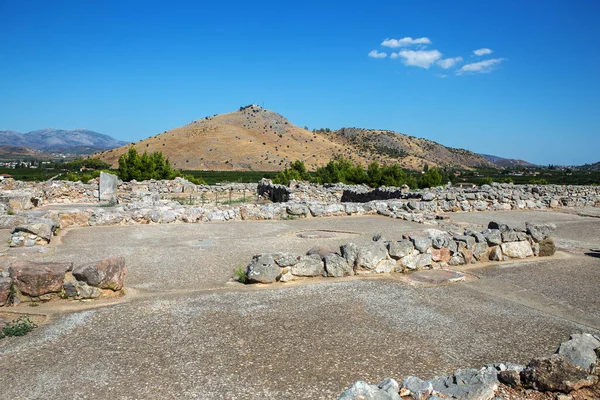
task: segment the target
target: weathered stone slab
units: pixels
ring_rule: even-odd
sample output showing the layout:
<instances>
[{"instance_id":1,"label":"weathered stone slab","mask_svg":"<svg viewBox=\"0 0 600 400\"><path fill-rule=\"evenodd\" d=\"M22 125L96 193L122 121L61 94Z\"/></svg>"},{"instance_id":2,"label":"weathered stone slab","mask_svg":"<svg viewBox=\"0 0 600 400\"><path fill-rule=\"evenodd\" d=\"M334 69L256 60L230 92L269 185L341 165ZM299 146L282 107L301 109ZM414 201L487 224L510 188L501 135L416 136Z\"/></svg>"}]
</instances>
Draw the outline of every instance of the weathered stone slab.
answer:
<instances>
[{"instance_id":1,"label":"weathered stone slab","mask_svg":"<svg viewBox=\"0 0 600 400\"><path fill-rule=\"evenodd\" d=\"M524 385L535 388L536 390L568 393L575 390L590 386L595 383L597 377L590 375L587 371L580 367L574 365L563 357L558 355L554 355L549 358L537 358L532 360L528 365L526 369L521 372L521 380Z\"/></svg>"},{"instance_id":2,"label":"weathered stone slab","mask_svg":"<svg viewBox=\"0 0 600 400\"><path fill-rule=\"evenodd\" d=\"M501 244L501 248L504 255L513 258L517 258L521 259L533 256L533 251L529 242L523 241L519 241L521 242L517 242L503 243Z\"/></svg>"},{"instance_id":3,"label":"weathered stone slab","mask_svg":"<svg viewBox=\"0 0 600 400\"><path fill-rule=\"evenodd\" d=\"M327 254L324 258L325 269L327 273L327 276L334 277L340 277L354 275L353 267L349 264L345 258L337 254Z\"/></svg>"},{"instance_id":4,"label":"weathered stone slab","mask_svg":"<svg viewBox=\"0 0 600 400\"><path fill-rule=\"evenodd\" d=\"M66 272L70 271L73 267L73 263L38 262L20 261L14 263L9 269L10 276L18 290L25 295L33 297L38 297L47 294L60 292L62 288Z\"/></svg>"},{"instance_id":5,"label":"weathered stone slab","mask_svg":"<svg viewBox=\"0 0 600 400\"><path fill-rule=\"evenodd\" d=\"M99 200L101 201L116 202L116 197L118 180L118 176L108 173L102 172L100 173L99 192Z\"/></svg>"},{"instance_id":6,"label":"weathered stone slab","mask_svg":"<svg viewBox=\"0 0 600 400\"><path fill-rule=\"evenodd\" d=\"M320 256L313 254L314 255L303 256L291 269L292 274L296 276L303 276L307 277L314 276L319 276L323 274L324 269L324 265Z\"/></svg>"},{"instance_id":7,"label":"weathered stone slab","mask_svg":"<svg viewBox=\"0 0 600 400\"><path fill-rule=\"evenodd\" d=\"M250 264L246 268L246 275L249 282L264 283L274 283L281 273L281 268L277 266L272 256L267 254L268 255L258 255L254 256Z\"/></svg>"},{"instance_id":8,"label":"weathered stone slab","mask_svg":"<svg viewBox=\"0 0 600 400\"><path fill-rule=\"evenodd\" d=\"M362 269L373 270L381 260L387 258L387 252L385 244L382 242L374 242L374 243L358 247L358 252L356 262L356 267Z\"/></svg>"},{"instance_id":9,"label":"weathered stone slab","mask_svg":"<svg viewBox=\"0 0 600 400\"><path fill-rule=\"evenodd\" d=\"M600 348L600 341L590 334L573 334L568 341L562 343L556 352L574 365L578 366L586 370L588 370L598 362L598 359L595 350Z\"/></svg>"},{"instance_id":10,"label":"weathered stone slab","mask_svg":"<svg viewBox=\"0 0 600 400\"><path fill-rule=\"evenodd\" d=\"M88 285L100 288L101 289L109 289L115 291L121 290L123 287L126 271L125 261L124 257L115 257L76 267L73 271L73 275L77 280L86 282Z\"/></svg>"}]
</instances>

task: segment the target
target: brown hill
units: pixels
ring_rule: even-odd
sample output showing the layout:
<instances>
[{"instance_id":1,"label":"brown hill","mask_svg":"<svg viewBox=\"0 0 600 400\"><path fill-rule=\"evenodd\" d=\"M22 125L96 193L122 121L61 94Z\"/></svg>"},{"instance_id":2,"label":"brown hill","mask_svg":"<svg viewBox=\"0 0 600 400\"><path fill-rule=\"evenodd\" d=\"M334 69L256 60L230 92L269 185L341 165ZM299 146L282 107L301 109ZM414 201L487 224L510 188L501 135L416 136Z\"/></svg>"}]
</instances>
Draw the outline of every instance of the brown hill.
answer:
<instances>
[{"instance_id":1,"label":"brown hill","mask_svg":"<svg viewBox=\"0 0 600 400\"><path fill-rule=\"evenodd\" d=\"M49 159L53 157L52 154L47 153L40 150L35 149L22 146L0 145L0 160L19 160L23 161L35 159Z\"/></svg>"},{"instance_id":2,"label":"brown hill","mask_svg":"<svg viewBox=\"0 0 600 400\"><path fill-rule=\"evenodd\" d=\"M140 152L150 152L161 151L170 161L174 168L188 170L251 170L274 171L281 170L291 161L304 160L309 170L325 164L338 155L366 165L376 160L382 163L400 162L406 168L420 169L427 162L430 166L443 165L454 165L462 167L494 165L476 154L465 150L451 149L427 140L410 137L389 131L381 131L347 128L331 132L311 132L296 126L277 113L252 105L231 113L208 117L132 144ZM116 148L94 155L116 167L120 155L124 154L131 145Z\"/></svg>"}]
</instances>

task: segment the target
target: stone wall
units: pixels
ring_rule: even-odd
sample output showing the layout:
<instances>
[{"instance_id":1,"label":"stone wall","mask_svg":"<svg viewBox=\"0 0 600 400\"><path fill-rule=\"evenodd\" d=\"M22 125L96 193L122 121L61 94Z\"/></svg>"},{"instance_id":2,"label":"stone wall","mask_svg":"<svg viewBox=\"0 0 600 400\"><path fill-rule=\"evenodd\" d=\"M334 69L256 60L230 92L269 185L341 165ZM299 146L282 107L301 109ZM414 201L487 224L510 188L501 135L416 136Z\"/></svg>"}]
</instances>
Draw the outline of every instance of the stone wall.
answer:
<instances>
[{"instance_id":1,"label":"stone wall","mask_svg":"<svg viewBox=\"0 0 600 400\"><path fill-rule=\"evenodd\" d=\"M125 261L123 257L116 257L82 265L75 266L69 262L41 262L19 261L13 263L7 271L0 271L0 306L17 305L23 302L32 302L47 301L59 298L83 299L98 298L104 294L122 291L126 272Z\"/></svg>"},{"instance_id":2,"label":"stone wall","mask_svg":"<svg viewBox=\"0 0 600 400\"><path fill-rule=\"evenodd\" d=\"M497 399L600 399L598 359L600 352L600 336L585 333L571 335L570 339L561 344L555 354L547 358L536 358L530 361L528 365L521 365L508 362L499 362L486 365L482 368L459 369L447 376L438 376L425 380L410 375L399 382L392 378L388 378L376 385L370 385L363 381L357 381L337 398L340 400L400 400L404 399L417 400L464 399L480 400Z\"/></svg>"},{"instance_id":3,"label":"stone wall","mask_svg":"<svg viewBox=\"0 0 600 400\"><path fill-rule=\"evenodd\" d=\"M433 229L403 235L402 239L388 240L380 235L374 235L372 243L365 245L345 244L338 248L321 245L309 250L305 255L298 255L285 252L261 254L254 256L239 279L251 283L262 283L285 282L304 277L314 277L318 276L331 277L398 272L408 272L423 269L438 269L480 262L495 261L504 261L534 257L552 256L555 252L555 245L550 235L556 227L552 224L534 224L526 223L526 230L514 229L504 224L490 222L487 230L480 232L465 230L461 232L449 232Z\"/></svg>"}]
</instances>

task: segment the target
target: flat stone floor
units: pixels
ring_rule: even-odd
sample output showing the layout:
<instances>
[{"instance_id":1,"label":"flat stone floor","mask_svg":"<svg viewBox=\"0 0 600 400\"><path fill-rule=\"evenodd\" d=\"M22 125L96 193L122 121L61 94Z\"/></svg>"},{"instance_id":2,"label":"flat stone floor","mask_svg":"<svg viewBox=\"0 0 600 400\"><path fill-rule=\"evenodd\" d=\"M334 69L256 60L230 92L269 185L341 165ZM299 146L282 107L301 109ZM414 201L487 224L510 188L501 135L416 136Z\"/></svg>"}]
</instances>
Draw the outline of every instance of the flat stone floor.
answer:
<instances>
[{"instance_id":1,"label":"flat stone floor","mask_svg":"<svg viewBox=\"0 0 600 400\"><path fill-rule=\"evenodd\" d=\"M486 224L492 219L510 222L545 221L557 223L556 242L566 251L557 257L539 262L521 262L464 269L480 279L440 286L411 285L395 276L346 279L317 279L302 283L246 286L231 282L232 270L247 263L253 254L270 251L304 252L314 245L368 242L373 234L381 231L389 240L426 226L377 216L271 221L81 228L66 230L45 254L3 255L0 264L6 266L18 258L69 260L79 263L119 254L127 257L129 295L103 308L101 302L33 307L22 305L11 310L49 315L49 321L27 336L0 340L0 397L15 399L93 398L140 399L192 398L203 399L332 399L358 378L375 383L387 377L401 379L409 374L424 377L448 373L459 367L477 367L493 361L526 362L533 357L550 355L571 333L600 331L600 255L600 219L556 212L480 213L449 215L458 222ZM296 233L316 230L335 231L335 238L303 240Z\"/></svg>"}]
</instances>

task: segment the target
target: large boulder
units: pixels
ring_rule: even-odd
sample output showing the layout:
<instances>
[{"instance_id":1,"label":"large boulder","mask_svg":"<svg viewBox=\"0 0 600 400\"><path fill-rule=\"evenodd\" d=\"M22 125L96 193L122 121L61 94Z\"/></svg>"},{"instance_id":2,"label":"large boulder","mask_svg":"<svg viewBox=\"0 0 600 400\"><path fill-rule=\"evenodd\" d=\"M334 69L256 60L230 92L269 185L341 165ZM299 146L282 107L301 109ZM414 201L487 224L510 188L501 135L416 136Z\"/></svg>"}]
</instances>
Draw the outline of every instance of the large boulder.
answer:
<instances>
[{"instance_id":1,"label":"large boulder","mask_svg":"<svg viewBox=\"0 0 600 400\"><path fill-rule=\"evenodd\" d=\"M379 262L387 258L388 254L384 242L381 241L370 244L361 246L358 247L358 252L356 262L356 267L360 269L374 270Z\"/></svg>"},{"instance_id":2,"label":"large boulder","mask_svg":"<svg viewBox=\"0 0 600 400\"><path fill-rule=\"evenodd\" d=\"M323 275L324 267L321 257L319 255L313 254L314 255L303 256L291 269L292 274L296 276L303 276L307 277Z\"/></svg>"},{"instance_id":3,"label":"large boulder","mask_svg":"<svg viewBox=\"0 0 600 400\"><path fill-rule=\"evenodd\" d=\"M382 389L377 385L370 385L363 381L357 381L339 396L337 400L400 400L398 393L394 394Z\"/></svg>"},{"instance_id":4,"label":"large boulder","mask_svg":"<svg viewBox=\"0 0 600 400\"><path fill-rule=\"evenodd\" d=\"M338 277L349 276L354 274L353 267L349 264L345 258L337 254L329 254L324 257L325 269L328 277Z\"/></svg>"},{"instance_id":5,"label":"large boulder","mask_svg":"<svg viewBox=\"0 0 600 400\"><path fill-rule=\"evenodd\" d=\"M73 263L68 262L64 263L52 262L35 262L21 261L15 263L9 268L9 272L15 286L22 294L33 297L38 297L47 294L60 292L62 290L65 274L73 269Z\"/></svg>"},{"instance_id":6,"label":"large boulder","mask_svg":"<svg viewBox=\"0 0 600 400\"><path fill-rule=\"evenodd\" d=\"M526 369L521 372L521 381L525 386L534 388L535 390L542 391L561 392L566 393L593 385L596 381L597 377L588 373L589 372L580 367L576 366L560 355L554 355L549 358L537 358L532 360L528 365Z\"/></svg>"},{"instance_id":7,"label":"large boulder","mask_svg":"<svg viewBox=\"0 0 600 400\"><path fill-rule=\"evenodd\" d=\"M76 267L73 271L73 275L77 280L85 282L89 285L102 289L109 289L115 291L120 291L123 287L126 271L125 261L124 257L114 257Z\"/></svg>"},{"instance_id":8,"label":"large boulder","mask_svg":"<svg viewBox=\"0 0 600 400\"><path fill-rule=\"evenodd\" d=\"M23 232L35 235L49 243L56 228L53 220L46 218L37 218L31 220L28 222L15 227L12 232L15 233L19 232Z\"/></svg>"},{"instance_id":9,"label":"large boulder","mask_svg":"<svg viewBox=\"0 0 600 400\"><path fill-rule=\"evenodd\" d=\"M529 242L525 241L516 242L502 243L501 245L502 253L506 256L513 258L517 258L521 259L534 256L533 251L531 246Z\"/></svg>"},{"instance_id":10,"label":"large boulder","mask_svg":"<svg viewBox=\"0 0 600 400\"><path fill-rule=\"evenodd\" d=\"M425 254L412 254L404 257L400 260L400 264L407 269L412 270L421 269L431 265L432 261L432 255L427 253Z\"/></svg>"},{"instance_id":11,"label":"large boulder","mask_svg":"<svg viewBox=\"0 0 600 400\"><path fill-rule=\"evenodd\" d=\"M551 223L539 224L535 224L526 222L526 228L527 234L531 236L535 242L539 242L549 237L551 233L556 230L556 225Z\"/></svg>"},{"instance_id":12,"label":"large boulder","mask_svg":"<svg viewBox=\"0 0 600 400\"><path fill-rule=\"evenodd\" d=\"M598 361L596 349L600 348L600 340L590 334L573 334L568 341L561 343L557 353L573 364L587 370L596 365Z\"/></svg>"},{"instance_id":13,"label":"large boulder","mask_svg":"<svg viewBox=\"0 0 600 400\"><path fill-rule=\"evenodd\" d=\"M340 249L342 255L346 260L351 267L355 267L356 261L358 254L358 246L354 243L348 243L341 246Z\"/></svg>"},{"instance_id":14,"label":"large boulder","mask_svg":"<svg viewBox=\"0 0 600 400\"><path fill-rule=\"evenodd\" d=\"M431 380L434 391L446 398L465 399L492 399L498 387L497 372L492 368L485 367L481 369L468 369L455 371L452 376L444 377L438 377Z\"/></svg>"},{"instance_id":15,"label":"large boulder","mask_svg":"<svg viewBox=\"0 0 600 400\"><path fill-rule=\"evenodd\" d=\"M258 283L273 283L281 274L281 268L276 264L272 255L266 254L264 255L258 255L254 256L250 264L246 268L246 275L249 282Z\"/></svg>"},{"instance_id":16,"label":"large boulder","mask_svg":"<svg viewBox=\"0 0 600 400\"><path fill-rule=\"evenodd\" d=\"M9 300L11 290L12 280L13 279L2 277L0 277L0 306L3 306L7 304Z\"/></svg>"},{"instance_id":17,"label":"large boulder","mask_svg":"<svg viewBox=\"0 0 600 400\"><path fill-rule=\"evenodd\" d=\"M398 241L393 241L388 243L389 254L391 258L396 259L400 259L412 253L415 248L414 247L413 242L407 239L405 239Z\"/></svg>"}]
</instances>

